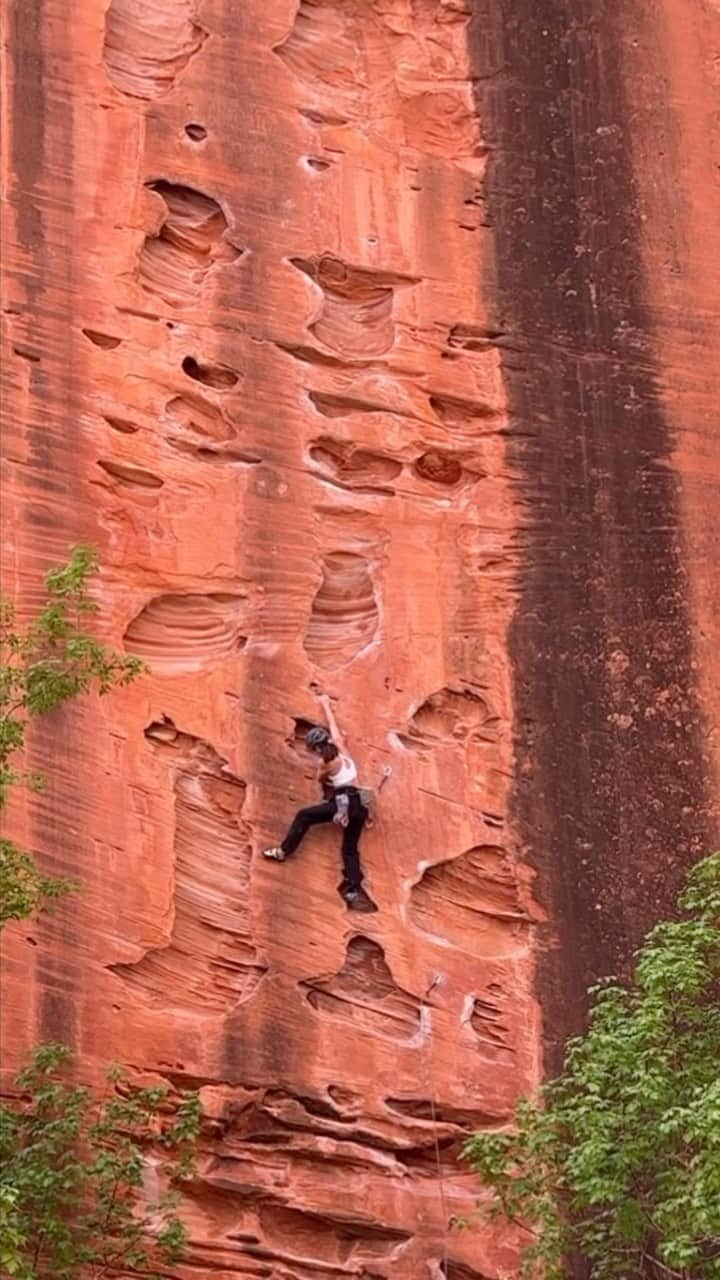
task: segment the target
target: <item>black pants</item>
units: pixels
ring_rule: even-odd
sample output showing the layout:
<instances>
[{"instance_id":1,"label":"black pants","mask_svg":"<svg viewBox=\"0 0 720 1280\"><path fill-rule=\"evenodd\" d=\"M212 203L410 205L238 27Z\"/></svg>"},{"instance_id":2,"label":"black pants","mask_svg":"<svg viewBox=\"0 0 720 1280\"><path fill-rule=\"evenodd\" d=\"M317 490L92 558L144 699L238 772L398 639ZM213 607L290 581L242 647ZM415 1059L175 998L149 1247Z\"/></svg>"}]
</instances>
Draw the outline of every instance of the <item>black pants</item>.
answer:
<instances>
[{"instance_id":1,"label":"black pants","mask_svg":"<svg viewBox=\"0 0 720 1280\"><path fill-rule=\"evenodd\" d=\"M368 814L357 793L349 793L349 821L346 827L341 828L342 836L343 879L341 888L343 892L358 892L362 882L358 842ZM281 845L284 852L288 856L295 852L308 830L314 825L331 822L336 812L336 802L334 797L321 803L301 809L297 813Z\"/></svg>"}]
</instances>

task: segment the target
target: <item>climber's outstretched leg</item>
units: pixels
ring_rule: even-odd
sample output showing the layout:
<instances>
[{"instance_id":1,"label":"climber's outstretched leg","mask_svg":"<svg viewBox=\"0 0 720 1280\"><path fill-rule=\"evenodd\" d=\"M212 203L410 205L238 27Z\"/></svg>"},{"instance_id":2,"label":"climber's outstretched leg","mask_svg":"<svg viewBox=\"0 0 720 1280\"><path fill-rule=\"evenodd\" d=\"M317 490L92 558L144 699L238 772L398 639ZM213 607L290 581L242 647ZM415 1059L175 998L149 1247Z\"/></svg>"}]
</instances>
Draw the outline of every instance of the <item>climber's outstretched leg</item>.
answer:
<instances>
[{"instance_id":1,"label":"climber's outstretched leg","mask_svg":"<svg viewBox=\"0 0 720 1280\"><path fill-rule=\"evenodd\" d=\"M359 802L357 798L353 796L348 824L343 830L342 847L343 869L343 877L341 892L348 905L353 906L360 900L363 875L362 874L358 844L361 833L369 813Z\"/></svg>"},{"instance_id":2,"label":"climber's outstretched leg","mask_svg":"<svg viewBox=\"0 0 720 1280\"><path fill-rule=\"evenodd\" d=\"M279 846L272 847L263 851L263 856L274 860L281 861L295 852L307 832L311 826L332 821L335 813L335 801L327 801L322 803L299 810L295 816L286 836Z\"/></svg>"}]
</instances>

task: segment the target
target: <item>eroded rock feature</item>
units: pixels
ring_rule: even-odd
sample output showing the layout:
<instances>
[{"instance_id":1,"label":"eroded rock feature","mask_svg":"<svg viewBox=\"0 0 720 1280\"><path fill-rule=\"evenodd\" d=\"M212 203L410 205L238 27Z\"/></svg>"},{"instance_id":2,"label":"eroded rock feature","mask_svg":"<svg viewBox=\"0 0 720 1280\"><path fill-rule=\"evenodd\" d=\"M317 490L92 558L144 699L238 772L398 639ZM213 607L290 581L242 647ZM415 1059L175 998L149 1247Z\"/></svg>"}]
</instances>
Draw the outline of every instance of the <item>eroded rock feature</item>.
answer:
<instances>
[{"instance_id":1,"label":"eroded rock feature","mask_svg":"<svg viewBox=\"0 0 720 1280\"><path fill-rule=\"evenodd\" d=\"M469 1020L471 1026L477 1037L481 1053L490 1060L501 1062L508 1062L512 1060L515 1050L509 1025L507 1002L507 996L497 984L489 984L480 996L474 998Z\"/></svg>"},{"instance_id":2,"label":"eroded rock feature","mask_svg":"<svg viewBox=\"0 0 720 1280\"><path fill-rule=\"evenodd\" d=\"M528 917L521 904L519 886L504 850L490 846L479 846L455 858L434 865L426 869L418 883L412 887L410 902L410 917L417 926L428 933L452 942L456 946L471 952L481 949L484 955L502 951L503 944L499 937L523 939L527 932Z\"/></svg>"},{"instance_id":3,"label":"eroded rock feature","mask_svg":"<svg viewBox=\"0 0 720 1280\"><path fill-rule=\"evenodd\" d=\"M176 79L190 60L201 48L208 33L196 20L196 0L111 0L106 15L103 55L108 76L120 91L133 97L151 99L162 96L172 88Z\"/></svg>"},{"instance_id":4,"label":"eroded rock feature","mask_svg":"<svg viewBox=\"0 0 720 1280\"><path fill-rule=\"evenodd\" d=\"M95 346L107 350L112 350L121 345L122 338L89 328L82 328L83 335Z\"/></svg>"},{"instance_id":5,"label":"eroded rock feature","mask_svg":"<svg viewBox=\"0 0 720 1280\"><path fill-rule=\"evenodd\" d=\"M248 617L248 599L245 595L216 592L209 594L170 594L157 596L146 605L127 627L124 640L126 650L147 662L154 670L168 672L196 670L208 663L221 661L240 652L248 641L244 630Z\"/></svg>"},{"instance_id":6,"label":"eroded rock feature","mask_svg":"<svg viewBox=\"0 0 720 1280\"><path fill-rule=\"evenodd\" d=\"M131 488L135 487L148 490L158 490L163 486L164 482L162 478L144 468L128 463L123 463L112 460L100 459L97 464L106 475L120 484Z\"/></svg>"},{"instance_id":7,"label":"eroded rock feature","mask_svg":"<svg viewBox=\"0 0 720 1280\"><path fill-rule=\"evenodd\" d=\"M387 1228L374 1214L339 1206L337 1196L334 1206L300 1208L281 1199L279 1180L268 1177L272 1158L259 1145L255 1163L229 1159L216 1162L201 1179L197 1178L189 1190L187 1206L192 1222L204 1236L212 1223L212 1240L197 1257L196 1265L250 1277L284 1280L337 1280L346 1277L368 1280L385 1274L385 1268L400 1259L411 1237L410 1232ZM361 1172L351 1166L337 1165L336 1177Z\"/></svg>"},{"instance_id":8,"label":"eroded rock feature","mask_svg":"<svg viewBox=\"0 0 720 1280\"><path fill-rule=\"evenodd\" d=\"M356 1119L340 1116L330 1101L332 1085L325 1096L297 1096L281 1089L240 1086L220 1092L214 1114L219 1136L213 1155L204 1161L184 1202L185 1220L194 1227L193 1238L204 1239L212 1223L212 1249L195 1257L246 1275L289 1276L310 1280L319 1275L334 1280L349 1276L371 1280L394 1276L436 1275L429 1265L443 1236L412 1211L398 1222L387 1211L388 1203L410 1206L418 1193L426 1211L434 1196L427 1182L437 1177L440 1166L448 1195L457 1176L456 1153L471 1127L482 1121L475 1113L460 1113L425 1100L421 1119L409 1111L368 1107ZM346 1195L337 1188L348 1183L365 1194Z\"/></svg>"},{"instance_id":9,"label":"eroded rock feature","mask_svg":"<svg viewBox=\"0 0 720 1280\"><path fill-rule=\"evenodd\" d=\"M310 330L323 345L350 359L381 356L391 349L394 339L393 300L396 289L414 283L411 279L391 273L354 267L335 257L325 256L318 259L306 260L294 257L291 264L307 275L322 293L321 315L310 325Z\"/></svg>"},{"instance_id":10,"label":"eroded rock feature","mask_svg":"<svg viewBox=\"0 0 720 1280\"><path fill-rule=\"evenodd\" d=\"M231 425L216 406L198 396L178 395L169 400L165 407L165 413L174 434L168 436L172 444L178 439L200 444L223 444L234 438L235 433Z\"/></svg>"},{"instance_id":11,"label":"eroded rock feature","mask_svg":"<svg viewBox=\"0 0 720 1280\"><path fill-rule=\"evenodd\" d=\"M451 487L457 486L463 475L463 468L459 459L449 452L440 450L429 450L418 457L414 464L415 474L421 479L426 480L433 484Z\"/></svg>"},{"instance_id":12,"label":"eroded rock feature","mask_svg":"<svg viewBox=\"0 0 720 1280\"><path fill-rule=\"evenodd\" d=\"M275 51L295 74L312 88L316 94L332 102L331 122L345 123L348 116L356 114L360 110L366 91L366 72L362 64L358 65L358 44L354 22L355 4L333 4L325 0L300 0L291 32ZM327 108L325 112L315 113L329 122Z\"/></svg>"},{"instance_id":13,"label":"eroded rock feature","mask_svg":"<svg viewBox=\"0 0 720 1280\"><path fill-rule=\"evenodd\" d=\"M251 941L247 902L251 852L241 816L246 788L211 745L177 730L170 720L149 725L145 734L172 773L174 794L174 917L168 944L152 951L135 963L114 965L113 972L155 1004L167 1004L199 1015L227 1010L251 996L267 970Z\"/></svg>"},{"instance_id":14,"label":"eroded rock feature","mask_svg":"<svg viewBox=\"0 0 720 1280\"><path fill-rule=\"evenodd\" d=\"M448 334L447 341L449 349L471 353L484 353L494 346L498 345L506 336L502 330L492 327L459 323L452 326Z\"/></svg>"},{"instance_id":15,"label":"eroded rock feature","mask_svg":"<svg viewBox=\"0 0 720 1280\"><path fill-rule=\"evenodd\" d=\"M397 1040L410 1040L418 1033L421 1023L421 1007L418 999L398 986L393 978L381 946L365 936L357 935L349 942L345 963L335 975L302 983L308 1002L322 1015L351 1025L360 1031Z\"/></svg>"},{"instance_id":16,"label":"eroded rock feature","mask_svg":"<svg viewBox=\"0 0 720 1280\"><path fill-rule=\"evenodd\" d=\"M481 1110L454 1106L434 1097L409 1098L388 1097L384 1103L390 1111L414 1120L425 1127L432 1126L445 1138L454 1130L461 1135L497 1122L498 1116Z\"/></svg>"},{"instance_id":17,"label":"eroded rock feature","mask_svg":"<svg viewBox=\"0 0 720 1280\"><path fill-rule=\"evenodd\" d=\"M227 1153L242 1163L242 1176L248 1178L247 1163L254 1165L255 1190L272 1189L272 1170L278 1155L286 1152L315 1165L318 1173L324 1163L330 1177L344 1165L363 1172L374 1168L403 1179L408 1163L433 1149L436 1136L446 1146L461 1139L471 1128L497 1123L500 1117L477 1110L461 1110L437 1100L421 1099L406 1101L389 1098L380 1109L368 1108L366 1096L353 1095L350 1104L345 1099L346 1091L330 1084L325 1093L300 1096L278 1088L244 1090L241 1098L228 1097L221 1119L227 1139ZM224 1168L224 1180L228 1186L240 1181L227 1161ZM268 1167L263 1167L262 1153L269 1153ZM216 1186L220 1180L216 1175L213 1180Z\"/></svg>"},{"instance_id":18,"label":"eroded rock feature","mask_svg":"<svg viewBox=\"0 0 720 1280\"><path fill-rule=\"evenodd\" d=\"M439 1267L439 1276L446 1280L489 1280L487 1274L479 1271L461 1262L449 1258L446 1263L441 1263Z\"/></svg>"},{"instance_id":19,"label":"eroded rock feature","mask_svg":"<svg viewBox=\"0 0 720 1280\"><path fill-rule=\"evenodd\" d=\"M484 698L470 690L459 690L446 688L435 693L423 702L411 718L407 735L402 740L406 746L426 747L444 743L463 742L470 738L494 738L498 719L491 711Z\"/></svg>"},{"instance_id":20,"label":"eroded rock feature","mask_svg":"<svg viewBox=\"0 0 720 1280\"><path fill-rule=\"evenodd\" d=\"M374 1261L393 1261L409 1237L408 1233L385 1228L369 1221L360 1214L343 1216L339 1212L333 1215L308 1212L277 1205L269 1205L259 1213L263 1235L276 1256L289 1262L300 1262L313 1267L317 1259L340 1275L357 1273L358 1264Z\"/></svg>"},{"instance_id":21,"label":"eroded rock feature","mask_svg":"<svg viewBox=\"0 0 720 1280\"><path fill-rule=\"evenodd\" d=\"M207 362L198 359L192 355L186 355L182 361L182 369L188 378L211 389L219 391L227 391L235 387L239 380L239 374L234 370L224 365Z\"/></svg>"},{"instance_id":22,"label":"eroded rock feature","mask_svg":"<svg viewBox=\"0 0 720 1280\"><path fill-rule=\"evenodd\" d=\"M503 418L497 407L490 404L447 395L433 394L430 398L430 407L451 435L473 437L498 425L498 419L503 423Z\"/></svg>"},{"instance_id":23,"label":"eroded rock feature","mask_svg":"<svg viewBox=\"0 0 720 1280\"><path fill-rule=\"evenodd\" d=\"M344 417L353 413L366 413L387 412L386 406L381 403L374 403L350 392L340 393L310 391L308 395L315 409L324 416L329 418Z\"/></svg>"},{"instance_id":24,"label":"eroded rock feature","mask_svg":"<svg viewBox=\"0 0 720 1280\"><path fill-rule=\"evenodd\" d=\"M367 5L361 0L300 0L290 33L274 50L304 87L312 104L303 113L316 124L345 124L355 121L374 134L389 137L394 129L396 145L399 139L422 155L479 163L486 150L479 134L465 56L465 29L471 13L464 3L421 0L411 11Z\"/></svg>"},{"instance_id":25,"label":"eroded rock feature","mask_svg":"<svg viewBox=\"0 0 720 1280\"><path fill-rule=\"evenodd\" d=\"M136 433L139 429L138 425L130 420L115 416L109 415L104 415L105 422L115 431L121 434L131 435Z\"/></svg>"},{"instance_id":26,"label":"eroded rock feature","mask_svg":"<svg viewBox=\"0 0 720 1280\"><path fill-rule=\"evenodd\" d=\"M158 180L147 185L162 198L167 210L158 234L147 237L140 255L138 270L140 281L147 292L159 295L167 304L184 305L197 300L208 272L216 262L233 262L241 253L224 239L228 222L219 204L212 198L192 188L164 180Z\"/></svg>"},{"instance_id":27,"label":"eroded rock feature","mask_svg":"<svg viewBox=\"0 0 720 1280\"><path fill-rule=\"evenodd\" d=\"M332 669L345 665L358 656L372 641L377 629L379 615L373 582L368 562L362 555L338 550L326 556L323 561L323 579L314 600L305 639L305 648L311 660L320 667Z\"/></svg>"},{"instance_id":28,"label":"eroded rock feature","mask_svg":"<svg viewBox=\"0 0 720 1280\"><path fill-rule=\"evenodd\" d=\"M313 444L309 451L311 460L320 467L322 475L341 487L365 492L393 494L392 483L402 471L402 464L395 459L339 440L323 437Z\"/></svg>"},{"instance_id":29,"label":"eroded rock feature","mask_svg":"<svg viewBox=\"0 0 720 1280\"><path fill-rule=\"evenodd\" d=\"M194 458L201 463L241 463L255 466L261 459L260 454L242 446L237 428L221 408L200 396L177 395L165 405L165 417L167 421L167 442L177 452Z\"/></svg>"}]
</instances>

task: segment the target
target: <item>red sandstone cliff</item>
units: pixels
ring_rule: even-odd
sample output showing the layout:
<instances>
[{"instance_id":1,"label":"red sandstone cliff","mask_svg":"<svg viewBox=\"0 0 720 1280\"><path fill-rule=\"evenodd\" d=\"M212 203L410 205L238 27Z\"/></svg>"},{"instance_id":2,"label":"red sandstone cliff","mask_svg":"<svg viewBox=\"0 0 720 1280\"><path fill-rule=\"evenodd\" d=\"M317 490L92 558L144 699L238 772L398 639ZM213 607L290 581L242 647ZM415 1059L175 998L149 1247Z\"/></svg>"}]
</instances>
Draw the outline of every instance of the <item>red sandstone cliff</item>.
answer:
<instances>
[{"instance_id":1,"label":"red sandstone cliff","mask_svg":"<svg viewBox=\"0 0 720 1280\"><path fill-rule=\"evenodd\" d=\"M718 575L713 514L719 460L715 419L716 110L720 15L713 4L646 6L519 0L275 0L90 0L70 16L59 0L7 0L4 87L5 585L31 610L45 570L80 539L97 544L104 568L97 589L107 639L146 659L153 672L130 690L47 719L33 735L33 762L50 781L16 825L48 870L80 876L84 892L49 919L7 931L4 1014L7 1067L40 1038L72 1042L88 1074L115 1056L134 1070L200 1086L212 1122L184 1211L193 1239L185 1273L309 1280L347 1276L472 1280L515 1272L515 1241L487 1225L449 1236L448 1219L470 1213L477 1189L454 1161L465 1131L501 1124L541 1072L543 1038L551 1050L577 1022L586 983L624 962L641 931L671 899L681 866L707 848L713 832ZM339 897L335 833L314 834L292 864L265 865L258 852L314 792L298 742L318 710L313 684L335 693L353 751L369 780L393 764L378 824L362 841L373 915L348 914Z\"/></svg>"}]
</instances>

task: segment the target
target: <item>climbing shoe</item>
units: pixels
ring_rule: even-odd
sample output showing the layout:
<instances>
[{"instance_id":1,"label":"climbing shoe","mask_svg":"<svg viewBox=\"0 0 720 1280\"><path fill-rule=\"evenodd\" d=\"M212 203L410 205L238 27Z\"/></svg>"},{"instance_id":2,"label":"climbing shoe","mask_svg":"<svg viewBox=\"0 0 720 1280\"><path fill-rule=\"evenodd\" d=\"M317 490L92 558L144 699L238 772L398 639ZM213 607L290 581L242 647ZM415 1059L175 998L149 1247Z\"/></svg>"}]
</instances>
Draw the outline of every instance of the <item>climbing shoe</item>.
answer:
<instances>
[{"instance_id":1,"label":"climbing shoe","mask_svg":"<svg viewBox=\"0 0 720 1280\"><path fill-rule=\"evenodd\" d=\"M371 901L363 891L345 891L341 894L349 910L365 912L374 912L378 909Z\"/></svg>"},{"instance_id":2,"label":"climbing shoe","mask_svg":"<svg viewBox=\"0 0 720 1280\"><path fill-rule=\"evenodd\" d=\"M276 846L263 850L263 857L281 862L285 860L286 854L280 846Z\"/></svg>"}]
</instances>

